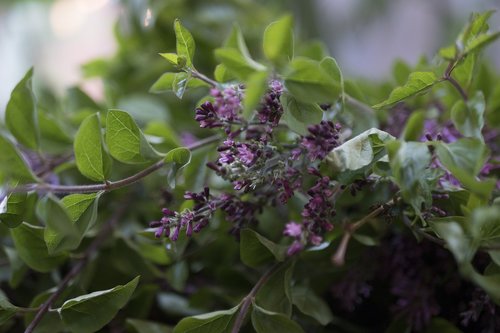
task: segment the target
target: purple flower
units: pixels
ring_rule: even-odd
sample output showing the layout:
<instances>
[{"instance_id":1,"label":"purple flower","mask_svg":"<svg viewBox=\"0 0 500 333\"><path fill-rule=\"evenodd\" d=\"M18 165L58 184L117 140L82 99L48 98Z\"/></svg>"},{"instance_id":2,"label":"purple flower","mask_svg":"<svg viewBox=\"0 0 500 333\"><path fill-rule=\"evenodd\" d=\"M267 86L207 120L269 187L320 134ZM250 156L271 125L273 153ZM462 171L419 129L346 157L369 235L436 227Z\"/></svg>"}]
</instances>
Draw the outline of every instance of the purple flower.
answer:
<instances>
[{"instance_id":1,"label":"purple flower","mask_svg":"<svg viewBox=\"0 0 500 333\"><path fill-rule=\"evenodd\" d=\"M303 250L304 246L300 241L296 240L288 247L287 254L288 256L292 256L298 253Z\"/></svg>"},{"instance_id":2,"label":"purple flower","mask_svg":"<svg viewBox=\"0 0 500 333\"><path fill-rule=\"evenodd\" d=\"M321 121L321 123L316 125L309 126L308 130L310 134L306 136L302 139L301 146L307 151L307 155L309 159L313 161L317 159L323 160L327 154L334 148L339 145L339 132L340 128L341 128L339 124L335 125L330 121Z\"/></svg>"},{"instance_id":3,"label":"purple flower","mask_svg":"<svg viewBox=\"0 0 500 333\"><path fill-rule=\"evenodd\" d=\"M237 148L239 160L240 159L246 166L251 166L255 160L256 159L256 155L254 150L250 145L246 144L242 144Z\"/></svg>"},{"instance_id":4,"label":"purple flower","mask_svg":"<svg viewBox=\"0 0 500 333\"><path fill-rule=\"evenodd\" d=\"M283 232L284 235L286 236L295 237L299 237L302 233L302 225L299 224L295 222L291 221L292 222L287 223Z\"/></svg>"},{"instance_id":5,"label":"purple flower","mask_svg":"<svg viewBox=\"0 0 500 333\"><path fill-rule=\"evenodd\" d=\"M206 100L200 107L195 110L195 120L200 123L200 127L205 128L213 128L223 126L216 112L212 103Z\"/></svg>"},{"instance_id":6,"label":"purple flower","mask_svg":"<svg viewBox=\"0 0 500 333\"><path fill-rule=\"evenodd\" d=\"M270 84L270 88L266 95L262 99L260 107L257 115L259 120L262 124L269 123L273 127L277 126L281 117L283 113L283 108L281 104L279 99L283 90L283 85L278 80L273 80Z\"/></svg>"}]
</instances>

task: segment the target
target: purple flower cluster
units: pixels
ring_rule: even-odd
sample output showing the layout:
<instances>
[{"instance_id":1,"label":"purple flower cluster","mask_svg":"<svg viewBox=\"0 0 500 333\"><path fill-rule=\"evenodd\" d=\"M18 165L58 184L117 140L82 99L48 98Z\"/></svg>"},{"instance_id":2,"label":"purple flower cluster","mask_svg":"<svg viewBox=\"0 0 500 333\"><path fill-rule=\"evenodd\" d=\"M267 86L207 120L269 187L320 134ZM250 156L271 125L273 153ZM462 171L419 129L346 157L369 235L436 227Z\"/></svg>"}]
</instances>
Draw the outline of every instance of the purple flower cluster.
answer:
<instances>
[{"instance_id":1,"label":"purple flower cluster","mask_svg":"<svg viewBox=\"0 0 500 333\"><path fill-rule=\"evenodd\" d=\"M312 125L307 128L310 134L304 137L301 142L301 146L307 151L308 158L312 161L319 159L320 160L324 159L331 150L339 145L339 132L341 128L340 124L334 124L330 121L321 121L321 123L316 125Z\"/></svg>"},{"instance_id":2,"label":"purple flower cluster","mask_svg":"<svg viewBox=\"0 0 500 333\"><path fill-rule=\"evenodd\" d=\"M211 94L214 98L213 103L209 101L204 102L202 105L195 110L195 120L199 123L201 128L213 128L226 126L228 129L232 122L240 121L239 113L241 112L241 103L243 96L243 92L239 86L229 86L223 90L215 89L211 89Z\"/></svg>"},{"instance_id":3,"label":"purple flower cluster","mask_svg":"<svg viewBox=\"0 0 500 333\"><path fill-rule=\"evenodd\" d=\"M220 208L225 214L227 220L233 224L230 233L236 236L238 236L241 229L246 226L253 224L257 224L256 213L260 211L260 205L250 202L241 200L239 197L227 194L222 194L220 197L221 205L220 203Z\"/></svg>"},{"instance_id":4,"label":"purple flower cluster","mask_svg":"<svg viewBox=\"0 0 500 333\"><path fill-rule=\"evenodd\" d=\"M283 90L283 86L281 82L277 80L272 80L269 86L269 90L263 98L259 109L258 110L258 117L259 121L263 124L269 123L273 127L277 126L283 113L283 107L279 100Z\"/></svg>"}]
</instances>

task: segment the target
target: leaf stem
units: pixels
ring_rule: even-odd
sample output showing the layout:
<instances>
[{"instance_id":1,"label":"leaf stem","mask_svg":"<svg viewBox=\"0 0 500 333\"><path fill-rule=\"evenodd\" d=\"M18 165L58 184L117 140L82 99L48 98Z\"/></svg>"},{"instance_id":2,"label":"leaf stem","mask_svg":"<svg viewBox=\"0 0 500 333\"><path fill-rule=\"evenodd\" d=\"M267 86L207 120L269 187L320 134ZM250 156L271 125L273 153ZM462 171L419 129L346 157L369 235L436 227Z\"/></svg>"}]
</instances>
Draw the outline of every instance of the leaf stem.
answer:
<instances>
[{"instance_id":1,"label":"leaf stem","mask_svg":"<svg viewBox=\"0 0 500 333\"><path fill-rule=\"evenodd\" d=\"M113 215L113 217L107 221L99 232L98 235L86 250L81 258L66 275L62 281L61 281L56 290L41 306L38 310L34 318L24 332L25 333L32 333L36 327L38 325L54 303L60 296L72 280L80 274L90 260L108 238L114 229L120 219L121 219L129 205L130 201L130 197L126 197L122 202Z\"/></svg>"},{"instance_id":2,"label":"leaf stem","mask_svg":"<svg viewBox=\"0 0 500 333\"><path fill-rule=\"evenodd\" d=\"M337 249L331 258L332 263L337 266L342 266L345 262L345 256L347 251L347 247L351 238L355 231L380 214L387 210L391 206L395 204L396 199L392 199L386 203L381 205L359 220L351 224L345 225L345 231L342 238L340 243Z\"/></svg>"},{"instance_id":3,"label":"leaf stem","mask_svg":"<svg viewBox=\"0 0 500 333\"><path fill-rule=\"evenodd\" d=\"M210 78L194 69L191 69L191 76L207 83L214 88L219 86L219 83L211 79Z\"/></svg>"},{"instance_id":4,"label":"leaf stem","mask_svg":"<svg viewBox=\"0 0 500 333\"><path fill-rule=\"evenodd\" d=\"M450 62L443 76L443 79L449 82L450 82L459 93L464 101L468 101L468 96L464 89L461 86L451 75L451 74L457 63L457 61L450 61Z\"/></svg>"},{"instance_id":5,"label":"leaf stem","mask_svg":"<svg viewBox=\"0 0 500 333\"><path fill-rule=\"evenodd\" d=\"M260 288L265 284L272 274L276 272L285 262L279 262L274 265L265 272L258 281L247 296L244 297L242 301L240 310L232 328L231 333L239 333L245 319L250 308L252 302Z\"/></svg>"},{"instance_id":6,"label":"leaf stem","mask_svg":"<svg viewBox=\"0 0 500 333\"><path fill-rule=\"evenodd\" d=\"M349 95L344 93L344 99L346 103L347 104L362 111L363 111L368 114L374 114L374 110L368 105L353 97Z\"/></svg>"},{"instance_id":7,"label":"leaf stem","mask_svg":"<svg viewBox=\"0 0 500 333\"><path fill-rule=\"evenodd\" d=\"M58 185L45 183L33 184L28 184L16 187L7 191L7 193L19 193L33 191L48 193L46 192L55 193L92 193L102 191L107 192L133 184L165 166L167 164L163 159L129 177L117 181L104 183L105 184L77 185ZM192 151L200 148L217 141L221 138L218 134L198 141L185 147Z\"/></svg>"}]
</instances>

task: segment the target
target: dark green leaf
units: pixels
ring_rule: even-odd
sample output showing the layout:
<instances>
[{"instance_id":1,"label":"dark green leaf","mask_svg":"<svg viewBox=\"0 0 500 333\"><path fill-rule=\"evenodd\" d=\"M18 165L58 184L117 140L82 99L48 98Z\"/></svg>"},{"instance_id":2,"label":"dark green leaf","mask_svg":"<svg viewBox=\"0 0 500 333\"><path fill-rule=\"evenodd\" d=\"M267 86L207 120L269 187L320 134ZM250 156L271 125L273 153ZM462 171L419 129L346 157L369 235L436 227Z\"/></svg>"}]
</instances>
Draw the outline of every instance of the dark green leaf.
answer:
<instances>
[{"instance_id":1,"label":"dark green leaf","mask_svg":"<svg viewBox=\"0 0 500 333\"><path fill-rule=\"evenodd\" d=\"M256 304L270 311L271 311L283 314L290 318L292 311L292 297L291 278L293 269L293 265L284 265L274 272L256 294L255 299Z\"/></svg>"},{"instance_id":2,"label":"dark green leaf","mask_svg":"<svg viewBox=\"0 0 500 333\"><path fill-rule=\"evenodd\" d=\"M477 249L472 243L469 237L465 233L460 223L452 221L446 222L431 222L430 225L437 235L444 239L448 245L448 249L451 251L459 265L464 266L468 265L472 259Z\"/></svg>"},{"instance_id":3,"label":"dark green leaf","mask_svg":"<svg viewBox=\"0 0 500 333\"><path fill-rule=\"evenodd\" d=\"M412 72L404 86L401 86L394 89L386 100L373 106L373 108L378 109L385 107L404 100L410 97L420 93L424 92L440 81L433 72Z\"/></svg>"},{"instance_id":4,"label":"dark green leaf","mask_svg":"<svg viewBox=\"0 0 500 333\"><path fill-rule=\"evenodd\" d=\"M15 306L10 303L5 295L1 289L0 291L0 325L2 325L3 324L18 312L18 307Z\"/></svg>"},{"instance_id":5,"label":"dark green leaf","mask_svg":"<svg viewBox=\"0 0 500 333\"><path fill-rule=\"evenodd\" d=\"M104 149L99 120L99 115L96 113L85 118L75 136L74 146L75 158L78 169L83 175L92 180L97 181L104 181L109 173L111 166L111 160Z\"/></svg>"},{"instance_id":6,"label":"dark green leaf","mask_svg":"<svg viewBox=\"0 0 500 333\"><path fill-rule=\"evenodd\" d=\"M26 203L27 193L12 193L4 198L2 202L0 202L0 221L10 228L14 228L22 223L25 212L26 207Z\"/></svg>"},{"instance_id":7,"label":"dark green leaf","mask_svg":"<svg viewBox=\"0 0 500 333\"><path fill-rule=\"evenodd\" d=\"M438 317L434 317L429 324L424 332L425 333L462 333L462 331L458 329L458 328L448 321L442 318Z\"/></svg>"},{"instance_id":8,"label":"dark green leaf","mask_svg":"<svg viewBox=\"0 0 500 333\"><path fill-rule=\"evenodd\" d=\"M28 148L35 150L38 146L39 140L38 117L36 110L36 102L32 90L32 81L33 69L30 69L21 81L17 84L12 93L5 111L5 123L10 131L17 140L19 142Z\"/></svg>"},{"instance_id":9,"label":"dark green leaf","mask_svg":"<svg viewBox=\"0 0 500 333\"><path fill-rule=\"evenodd\" d=\"M158 323L150 321L143 320L137 319L133 319L129 318L126 322L128 326L132 328L134 333L170 333L172 332L172 328L168 326Z\"/></svg>"},{"instance_id":10,"label":"dark green leaf","mask_svg":"<svg viewBox=\"0 0 500 333\"><path fill-rule=\"evenodd\" d=\"M333 316L330 309L328 305L322 298L318 297L310 287L303 286L299 286L301 285L292 287L292 300L294 305L303 313L316 319L321 325L325 326L333 320Z\"/></svg>"},{"instance_id":11,"label":"dark green leaf","mask_svg":"<svg viewBox=\"0 0 500 333\"><path fill-rule=\"evenodd\" d=\"M254 303L251 317L253 326L257 333L304 333L303 329L299 325L282 314L268 311L258 306Z\"/></svg>"},{"instance_id":12,"label":"dark green leaf","mask_svg":"<svg viewBox=\"0 0 500 333\"><path fill-rule=\"evenodd\" d=\"M283 62L291 61L293 57L294 51L293 28L293 19L291 15L286 15L277 21L270 24L264 31L263 48L265 56L275 64L279 64Z\"/></svg>"},{"instance_id":13,"label":"dark green leaf","mask_svg":"<svg viewBox=\"0 0 500 333\"><path fill-rule=\"evenodd\" d=\"M11 235L15 245L15 247L23 261L31 268L36 271L43 272L49 272L59 265L65 260L66 256L61 254L57 255L50 255L46 244L44 240L44 228L25 223L23 223L15 229L11 229Z\"/></svg>"},{"instance_id":14,"label":"dark green leaf","mask_svg":"<svg viewBox=\"0 0 500 333\"><path fill-rule=\"evenodd\" d=\"M481 131L484 125L484 119L483 117L485 109L485 102L483 93L479 91L465 103L462 99L456 102L451 111L451 118L455 126L460 132L462 134L467 137L473 137L482 140L483 138Z\"/></svg>"},{"instance_id":15,"label":"dark green leaf","mask_svg":"<svg viewBox=\"0 0 500 333\"><path fill-rule=\"evenodd\" d=\"M342 94L342 89L341 82L335 79L332 75L332 73L328 73L319 62L302 58L298 58L290 63L291 71L285 78L285 86L294 97L303 102L316 103L326 103L335 101Z\"/></svg>"},{"instance_id":16,"label":"dark green leaf","mask_svg":"<svg viewBox=\"0 0 500 333\"><path fill-rule=\"evenodd\" d=\"M147 162L160 156L149 143L142 132L133 119L127 112L119 110L109 110L107 115L106 128L106 143L112 157L121 162L131 164Z\"/></svg>"},{"instance_id":17,"label":"dark green leaf","mask_svg":"<svg viewBox=\"0 0 500 333\"><path fill-rule=\"evenodd\" d=\"M267 81L268 73L265 71L257 71L252 74L248 79L245 85L245 96L243 104L244 108L243 114L246 119L250 118L251 114L254 110L259 104L263 95L266 91L267 87Z\"/></svg>"},{"instance_id":18,"label":"dark green leaf","mask_svg":"<svg viewBox=\"0 0 500 333\"><path fill-rule=\"evenodd\" d=\"M17 288L24 278L29 269L27 267L19 256L18 252L12 248L8 247L4 247L4 250L9 261L10 267L10 272L9 285L13 288Z\"/></svg>"},{"instance_id":19,"label":"dark green leaf","mask_svg":"<svg viewBox=\"0 0 500 333\"><path fill-rule=\"evenodd\" d=\"M187 66L192 68L195 49L195 43L193 38L191 34L181 23L178 18L174 22L174 29L176 37L176 49L178 57L185 57ZM180 60L177 60L178 65Z\"/></svg>"},{"instance_id":20,"label":"dark green leaf","mask_svg":"<svg viewBox=\"0 0 500 333\"><path fill-rule=\"evenodd\" d=\"M3 176L7 179L14 179L20 183L24 183L33 181L37 181L37 178L32 172L18 150L17 150L12 142L0 134L0 176L4 175Z\"/></svg>"},{"instance_id":21,"label":"dark green leaf","mask_svg":"<svg viewBox=\"0 0 500 333\"><path fill-rule=\"evenodd\" d=\"M289 128L300 135L306 135L308 132L307 127L312 124L317 124L322 120L323 114L322 110L317 104L300 102L292 96L288 94L281 94L280 100L284 109L284 118Z\"/></svg>"},{"instance_id":22,"label":"dark green leaf","mask_svg":"<svg viewBox=\"0 0 500 333\"><path fill-rule=\"evenodd\" d=\"M174 290L181 292L184 290L187 280L189 276L189 268L186 261L179 261L168 268L166 275L168 281Z\"/></svg>"},{"instance_id":23,"label":"dark green leaf","mask_svg":"<svg viewBox=\"0 0 500 333\"><path fill-rule=\"evenodd\" d=\"M97 331L103 327L114 318L117 313L128 301L132 295L139 281L139 277L137 277L125 285L120 285L108 290L98 291L85 295L80 296L66 301L59 310L59 312L64 323L69 330L76 333L88 333Z\"/></svg>"},{"instance_id":24,"label":"dark green leaf","mask_svg":"<svg viewBox=\"0 0 500 333\"><path fill-rule=\"evenodd\" d=\"M212 312L200 315L184 318L174 327L173 333L230 333L232 326L232 324L239 309L240 304L232 309Z\"/></svg>"},{"instance_id":25,"label":"dark green leaf","mask_svg":"<svg viewBox=\"0 0 500 333\"><path fill-rule=\"evenodd\" d=\"M284 260L287 247L282 245L278 245L250 229L243 229L240 234L241 239L240 246L240 257L243 263L253 268L257 268L274 260L280 261Z\"/></svg>"}]
</instances>

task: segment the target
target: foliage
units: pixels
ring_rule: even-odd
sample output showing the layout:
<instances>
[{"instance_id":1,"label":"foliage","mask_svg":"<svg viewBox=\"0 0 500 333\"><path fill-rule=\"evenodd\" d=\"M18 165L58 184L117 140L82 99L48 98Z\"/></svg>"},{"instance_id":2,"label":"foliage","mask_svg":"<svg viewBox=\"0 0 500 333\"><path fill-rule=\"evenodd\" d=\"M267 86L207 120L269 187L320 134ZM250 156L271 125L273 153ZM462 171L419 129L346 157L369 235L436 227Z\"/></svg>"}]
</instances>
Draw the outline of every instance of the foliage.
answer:
<instances>
[{"instance_id":1,"label":"foliage","mask_svg":"<svg viewBox=\"0 0 500 333\"><path fill-rule=\"evenodd\" d=\"M498 330L500 305L500 231L499 182L500 158L497 77L477 55L500 35L489 31L487 22L492 12L473 15L452 46L440 49L438 62L396 66L395 80L380 87L399 85L390 91L378 87L366 88L366 100L356 82L345 79L336 61L315 45L294 40L293 15L280 16L261 30L261 47L247 46L245 29L225 24L228 36L220 48L202 36L201 23L182 19L187 9L174 2L159 12L166 16L147 40L156 40L166 21L172 24L159 50L144 49L157 58L138 75L138 60L129 58L143 47L138 29L127 40L119 31L120 53L106 64L102 59L85 66L86 74L106 79L106 101L94 101L77 87L70 90L64 104L45 93L33 94L31 68L13 91L0 135L0 177L3 181L0 212L1 257L0 331L51 332L234 332L473 332ZM261 5L234 2L234 9L268 12Z\"/></svg>"}]
</instances>

